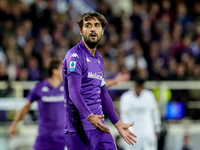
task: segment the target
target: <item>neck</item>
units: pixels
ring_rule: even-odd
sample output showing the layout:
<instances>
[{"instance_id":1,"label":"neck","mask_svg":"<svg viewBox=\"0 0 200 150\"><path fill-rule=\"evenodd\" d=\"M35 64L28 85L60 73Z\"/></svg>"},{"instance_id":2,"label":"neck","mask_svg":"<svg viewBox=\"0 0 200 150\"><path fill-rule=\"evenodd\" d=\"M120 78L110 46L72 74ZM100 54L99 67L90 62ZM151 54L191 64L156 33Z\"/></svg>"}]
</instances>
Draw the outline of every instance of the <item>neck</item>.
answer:
<instances>
[{"instance_id":1,"label":"neck","mask_svg":"<svg viewBox=\"0 0 200 150\"><path fill-rule=\"evenodd\" d=\"M84 44L89 51L93 56L95 55L97 46L94 47L96 48L92 48L88 47L89 46L85 43L84 39L82 39Z\"/></svg>"},{"instance_id":2,"label":"neck","mask_svg":"<svg viewBox=\"0 0 200 150\"><path fill-rule=\"evenodd\" d=\"M48 79L48 80L51 86L55 88L56 88L61 84L61 80L58 78L54 76L53 76L49 78Z\"/></svg>"}]
</instances>

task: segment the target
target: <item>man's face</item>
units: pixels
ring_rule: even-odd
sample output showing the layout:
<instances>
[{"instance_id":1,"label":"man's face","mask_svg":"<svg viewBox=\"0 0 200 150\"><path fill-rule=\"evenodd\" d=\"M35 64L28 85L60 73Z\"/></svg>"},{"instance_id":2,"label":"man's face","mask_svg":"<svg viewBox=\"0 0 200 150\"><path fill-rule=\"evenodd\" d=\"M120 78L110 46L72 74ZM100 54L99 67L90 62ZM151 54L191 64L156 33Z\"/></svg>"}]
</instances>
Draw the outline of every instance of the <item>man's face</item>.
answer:
<instances>
[{"instance_id":1,"label":"man's face","mask_svg":"<svg viewBox=\"0 0 200 150\"><path fill-rule=\"evenodd\" d=\"M80 32L82 36L84 41L88 46L90 48L95 48L100 40L101 40L102 36L104 32L104 30L101 25L101 24L98 19L94 18L92 19L91 19L87 21L83 21L83 25L82 30L80 28Z\"/></svg>"}]
</instances>

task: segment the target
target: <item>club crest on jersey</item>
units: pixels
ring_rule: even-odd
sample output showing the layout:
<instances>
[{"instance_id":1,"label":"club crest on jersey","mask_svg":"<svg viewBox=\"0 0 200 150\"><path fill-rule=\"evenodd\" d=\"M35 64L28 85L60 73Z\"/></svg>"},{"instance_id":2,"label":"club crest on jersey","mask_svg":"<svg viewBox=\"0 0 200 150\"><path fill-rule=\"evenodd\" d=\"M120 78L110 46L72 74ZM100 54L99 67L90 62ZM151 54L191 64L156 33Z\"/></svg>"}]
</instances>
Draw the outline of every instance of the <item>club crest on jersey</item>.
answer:
<instances>
[{"instance_id":1,"label":"club crest on jersey","mask_svg":"<svg viewBox=\"0 0 200 150\"><path fill-rule=\"evenodd\" d=\"M70 71L75 71L76 63L76 61L70 61L69 70Z\"/></svg>"},{"instance_id":2,"label":"club crest on jersey","mask_svg":"<svg viewBox=\"0 0 200 150\"><path fill-rule=\"evenodd\" d=\"M77 53L73 53L70 57L75 57L79 58L78 54Z\"/></svg>"}]
</instances>

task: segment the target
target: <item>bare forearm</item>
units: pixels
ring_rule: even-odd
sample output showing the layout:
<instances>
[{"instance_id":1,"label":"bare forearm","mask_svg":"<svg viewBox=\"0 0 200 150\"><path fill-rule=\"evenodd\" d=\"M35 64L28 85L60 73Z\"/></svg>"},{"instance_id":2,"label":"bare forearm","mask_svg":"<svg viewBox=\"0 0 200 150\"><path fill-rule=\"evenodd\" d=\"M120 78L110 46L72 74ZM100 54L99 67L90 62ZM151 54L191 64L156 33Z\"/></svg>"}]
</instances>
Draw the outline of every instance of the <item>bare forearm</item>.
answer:
<instances>
[{"instance_id":1,"label":"bare forearm","mask_svg":"<svg viewBox=\"0 0 200 150\"><path fill-rule=\"evenodd\" d=\"M119 84L129 80L130 79L130 75L128 74L126 74L118 73L116 77L113 79L108 79L104 82L106 82L106 86L109 87L110 86Z\"/></svg>"},{"instance_id":2,"label":"bare forearm","mask_svg":"<svg viewBox=\"0 0 200 150\"><path fill-rule=\"evenodd\" d=\"M106 84L107 87L114 85L118 84L117 83L117 81L113 79L108 80L110 79L106 80L106 82L105 80Z\"/></svg>"},{"instance_id":3,"label":"bare forearm","mask_svg":"<svg viewBox=\"0 0 200 150\"><path fill-rule=\"evenodd\" d=\"M16 124L15 125L27 114L30 109L30 107L31 103L29 102L27 102L19 112L18 112L13 121L12 124Z\"/></svg>"}]
</instances>

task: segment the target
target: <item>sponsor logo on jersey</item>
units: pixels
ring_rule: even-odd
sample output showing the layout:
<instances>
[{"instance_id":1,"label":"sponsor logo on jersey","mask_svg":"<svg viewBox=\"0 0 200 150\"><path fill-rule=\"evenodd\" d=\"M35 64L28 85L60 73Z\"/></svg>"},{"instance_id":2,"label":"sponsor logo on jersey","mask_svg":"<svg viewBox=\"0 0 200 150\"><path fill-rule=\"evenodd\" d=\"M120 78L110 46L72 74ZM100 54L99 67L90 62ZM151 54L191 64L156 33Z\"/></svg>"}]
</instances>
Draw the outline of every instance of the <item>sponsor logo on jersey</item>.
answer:
<instances>
[{"instance_id":1,"label":"sponsor logo on jersey","mask_svg":"<svg viewBox=\"0 0 200 150\"><path fill-rule=\"evenodd\" d=\"M79 58L78 54L77 53L73 53L70 57L75 57Z\"/></svg>"},{"instance_id":2,"label":"sponsor logo on jersey","mask_svg":"<svg viewBox=\"0 0 200 150\"><path fill-rule=\"evenodd\" d=\"M69 70L70 71L75 71L76 63L76 61L70 61Z\"/></svg>"},{"instance_id":3,"label":"sponsor logo on jersey","mask_svg":"<svg viewBox=\"0 0 200 150\"><path fill-rule=\"evenodd\" d=\"M90 59L86 57L86 61L88 62L92 62L89 60Z\"/></svg>"},{"instance_id":4,"label":"sponsor logo on jersey","mask_svg":"<svg viewBox=\"0 0 200 150\"><path fill-rule=\"evenodd\" d=\"M45 102L59 102L64 101L64 95L60 95L58 96L42 96L42 101Z\"/></svg>"},{"instance_id":5,"label":"sponsor logo on jersey","mask_svg":"<svg viewBox=\"0 0 200 150\"><path fill-rule=\"evenodd\" d=\"M86 77L90 78L94 78L97 79L102 80L103 76L104 75L100 72L96 72L98 73L94 72L96 73L88 72L88 76Z\"/></svg>"}]
</instances>

